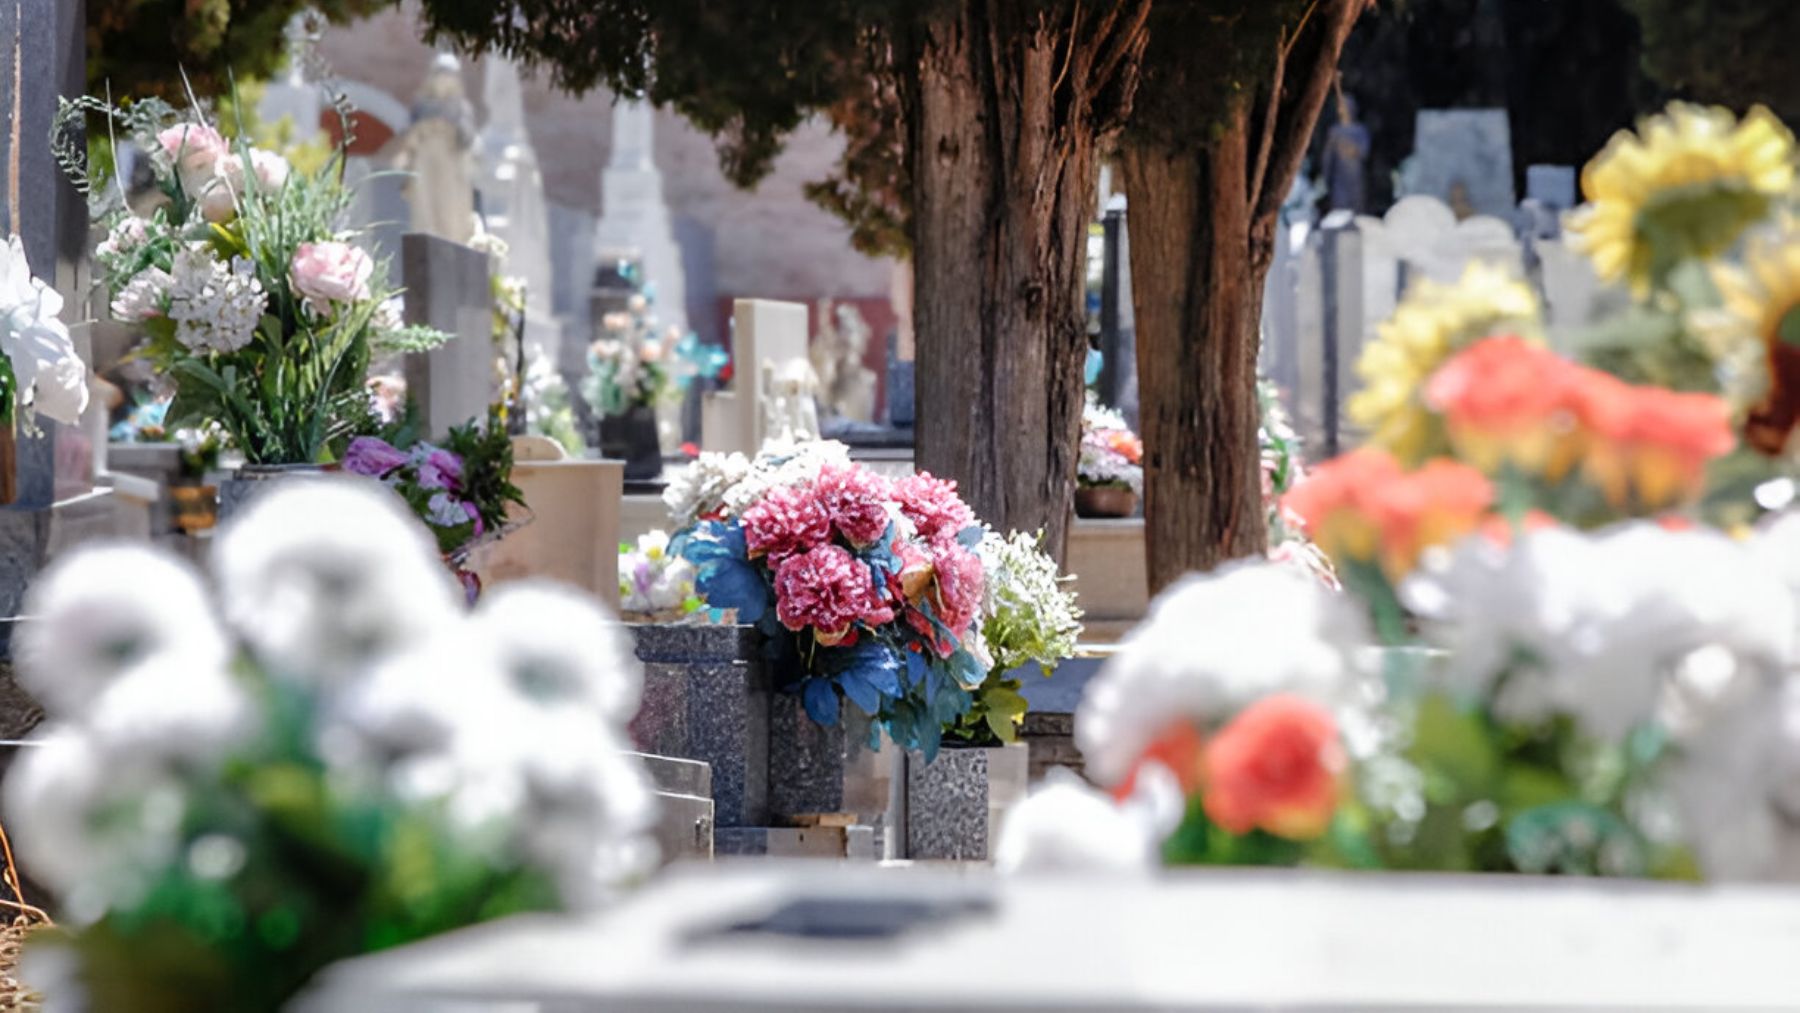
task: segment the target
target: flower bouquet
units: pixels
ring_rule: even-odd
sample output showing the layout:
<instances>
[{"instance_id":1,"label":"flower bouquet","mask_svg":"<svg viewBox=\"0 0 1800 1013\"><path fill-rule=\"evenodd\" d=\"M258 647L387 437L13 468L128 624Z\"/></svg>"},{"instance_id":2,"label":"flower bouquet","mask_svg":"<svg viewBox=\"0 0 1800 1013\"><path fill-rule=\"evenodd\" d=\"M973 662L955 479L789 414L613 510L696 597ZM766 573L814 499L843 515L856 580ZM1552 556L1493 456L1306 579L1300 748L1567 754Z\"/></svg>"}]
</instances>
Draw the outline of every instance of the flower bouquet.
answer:
<instances>
[{"instance_id":1,"label":"flower bouquet","mask_svg":"<svg viewBox=\"0 0 1800 1013\"><path fill-rule=\"evenodd\" d=\"M419 440L403 450L377 436L359 436L351 441L343 461L344 471L377 479L398 493L433 534L439 550L473 601L480 591L479 579L461 566L479 540L498 537L507 528L509 506L525 506L522 492L510 481L513 461L511 440L492 418L485 431L474 422L452 428L442 447Z\"/></svg>"},{"instance_id":2,"label":"flower bouquet","mask_svg":"<svg viewBox=\"0 0 1800 1013\"><path fill-rule=\"evenodd\" d=\"M1047 678L1060 662L1074 656L1083 628L1075 593L1064 586L1069 579L1061 574L1054 560L1043 551L1040 536L1017 532L1004 536L987 529L975 547L983 572L983 594L978 623L990 668L984 680L972 691L970 708L945 730L947 741L953 745L984 746L1013 743L1028 708L1020 680L1011 674L1034 663Z\"/></svg>"},{"instance_id":3,"label":"flower bouquet","mask_svg":"<svg viewBox=\"0 0 1800 1013\"><path fill-rule=\"evenodd\" d=\"M653 530L642 536L636 546L622 543L619 550L618 565L622 617L630 621L679 621L695 615L704 608L696 593L692 563L670 552L670 538L665 531Z\"/></svg>"},{"instance_id":4,"label":"flower bouquet","mask_svg":"<svg viewBox=\"0 0 1800 1013\"><path fill-rule=\"evenodd\" d=\"M1076 509L1080 517L1129 517L1135 510L1143 488L1142 443L1117 410L1101 406L1093 393L1089 392L1082 418L1081 437L1077 467Z\"/></svg>"},{"instance_id":5,"label":"flower bouquet","mask_svg":"<svg viewBox=\"0 0 1800 1013\"><path fill-rule=\"evenodd\" d=\"M589 375L581 391L592 410L601 417L601 448L606 455L626 460L629 478L654 478L661 469L661 444L655 409L670 397L674 387L670 366L678 334L659 334L647 296L639 294L631 296L627 310L605 314L602 320L603 336L591 343L588 355Z\"/></svg>"},{"instance_id":6,"label":"flower bouquet","mask_svg":"<svg viewBox=\"0 0 1800 1013\"><path fill-rule=\"evenodd\" d=\"M395 495L363 479L328 477L271 491L222 533L212 552L217 598L184 561L130 545L81 551L60 561L31 588L28 623L18 633L20 677L51 717L6 780L6 815L27 873L57 895L59 929L35 931L26 948L23 977L58 1007L131 1012L182 1009L280 1010L327 963L520 911L578 908L598 904L653 863L653 796L623 729L636 707L640 676L614 627L589 599L552 585L509 584L467 614L429 539Z\"/></svg>"},{"instance_id":7,"label":"flower bouquet","mask_svg":"<svg viewBox=\"0 0 1800 1013\"><path fill-rule=\"evenodd\" d=\"M65 120L96 112L150 154L159 196L154 212L141 217L106 196L105 179L91 178L78 157L64 160L77 186L90 194L110 231L95 253L96 268L109 293L114 318L140 327L148 337L143 353L176 387L168 422L175 427L217 422L250 465L310 465L334 460L366 414L365 374L372 355L429 348L448 337L431 329L405 326L392 314L387 272L339 228L352 196L340 179L342 152L316 173L295 172L280 155L225 136L197 110L182 114L157 100L141 100L122 108L90 97L62 106Z\"/></svg>"},{"instance_id":8,"label":"flower bouquet","mask_svg":"<svg viewBox=\"0 0 1800 1013\"><path fill-rule=\"evenodd\" d=\"M695 519L677 535L675 551L695 566L697 590L710 608L735 610L738 621L755 625L766 637L770 656L790 689L800 694L807 713L820 724L836 724L843 699L850 701L901 746L935 756L946 725L970 711L972 692L992 670L978 626L983 594L983 563L974 550L984 533L951 484L923 474L894 481L849 462L841 443L806 444L767 451L755 461L704 454L673 480L666 495L677 516Z\"/></svg>"},{"instance_id":9,"label":"flower bouquet","mask_svg":"<svg viewBox=\"0 0 1800 1013\"><path fill-rule=\"evenodd\" d=\"M1164 860L1720 879L1792 878L1800 874L1800 733L1800 514L1792 510L1790 433L1800 416L1784 383L1788 326L1800 311L1800 285L1792 285L1794 138L1771 117L1678 106L1611 143L1583 175L1590 202L1570 223L1600 275L1629 285L1632 306L1581 336L1582 363L1544 349L1538 305L1529 288L1493 268L1473 267L1454 285L1423 283L1407 296L1358 364L1366 386L1350 404L1370 443L1317 469L1282 499L1343 577L1343 596L1260 563L1240 564L1171 588L1090 689L1075 722L1090 774L1120 802L1107 808L1111 837L1090 833L1073 844L1058 820L1104 801L1067 785L1018 822L1008 861L1076 851L1114 862L1159 851Z\"/></svg>"}]
</instances>

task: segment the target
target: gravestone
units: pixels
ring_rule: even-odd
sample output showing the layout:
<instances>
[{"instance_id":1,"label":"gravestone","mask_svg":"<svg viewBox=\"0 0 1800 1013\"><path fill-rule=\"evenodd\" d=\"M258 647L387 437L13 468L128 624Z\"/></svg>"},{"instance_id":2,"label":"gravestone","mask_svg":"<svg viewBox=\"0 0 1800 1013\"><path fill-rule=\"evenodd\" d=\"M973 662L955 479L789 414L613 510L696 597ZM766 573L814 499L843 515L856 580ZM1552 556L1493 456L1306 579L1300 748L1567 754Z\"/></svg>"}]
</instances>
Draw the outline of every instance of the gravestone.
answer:
<instances>
[{"instance_id":1,"label":"gravestone","mask_svg":"<svg viewBox=\"0 0 1800 1013\"><path fill-rule=\"evenodd\" d=\"M1347 211L1335 211L1327 215L1301 255L1298 266L1297 347L1293 401L1296 428L1306 445L1317 448L1320 459L1332 457L1351 444L1344 437L1343 407L1350 393L1357 388L1355 365L1369 331L1365 319L1364 238L1359 220Z\"/></svg>"},{"instance_id":2,"label":"gravestone","mask_svg":"<svg viewBox=\"0 0 1800 1013\"><path fill-rule=\"evenodd\" d=\"M654 289L657 316L663 327L673 327L683 334L687 331L685 274L654 156L654 109L647 101L620 96L612 107L610 156L601 178L601 213L593 239L596 251L634 250L643 267L644 281Z\"/></svg>"},{"instance_id":3,"label":"gravestone","mask_svg":"<svg viewBox=\"0 0 1800 1013\"><path fill-rule=\"evenodd\" d=\"M431 235L410 232L402 238L402 276L406 287L404 312L407 323L432 326L453 335L450 341L426 353L409 355L403 367L409 393L418 403L423 431L435 437L472 419L483 420L495 396L492 300L489 280L490 260L487 253Z\"/></svg>"},{"instance_id":4,"label":"gravestone","mask_svg":"<svg viewBox=\"0 0 1800 1013\"><path fill-rule=\"evenodd\" d=\"M82 5L50 0L20 0L0 7L0 177L6 191L0 203L0 233L20 235L32 273L55 284L65 298L64 321L80 313L88 223L85 206L52 158L49 142L58 95L79 96L85 89L84 13ZM10 672L11 637L27 586L52 554L94 528L105 493L90 496L92 455L71 455L85 438L83 433L40 418L37 435L18 432L16 462L17 500L0 511L0 739L20 736L41 718L41 712L13 685ZM81 329L72 328L78 347L86 344Z\"/></svg>"},{"instance_id":5,"label":"gravestone","mask_svg":"<svg viewBox=\"0 0 1800 1013\"><path fill-rule=\"evenodd\" d=\"M1121 194L1113 196L1103 221L1106 251L1101 296L1101 349L1103 360L1099 388L1100 397L1107 404L1118 409L1134 429L1139 425L1138 383L1135 344L1135 318L1130 267L1129 223L1125 197Z\"/></svg>"},{"instance_id":6,"label":"gravestone","mask_svg":"<svg viewBox=\"0 0 1800 1013\"><path fill-rule=\"evenodd\" d=\"M702 408L702 448L709 451L738 452L753 456L768 436L768 408L763 385L766 371L809 362L807 312L804 304L763 300L741 299L734 301L732 344L733 390L705 393Z\"/></svg>"},{"instance_id":7,"label":"gravestone","mask_svg":"<svg viewBox=\"0 0 1800 1013\"><path fill-rule=\"evenodd\" d=\"M1515 208L1510 130L1506 109L1452 109L1448 110L1420 110L1417 115L1413 153L1401 175L1404 194L1435 196L1456 210L1458 219L1479 213L1508 219Z\"/></svg>"},{"instance_id":8,"label":"gravestone","mask_svg":"<svg viewBox=\"0 0 1800 1013\"><path fill-rule=\"evenodd\" d=\"M1526 179L1527 199L1536 200L1557 211L1572 210L1578 203L1576 170L1573 166L1539 164L1527 166Z\"/></svg>"},{"instance_id":9,"label":"gravestone","mask_svg":"<svg viewBox=\"0 0 1800 1013\"><path fill-rule=\"evenodd\" d=\"M549 227L539 163L526 126L519 69L512 61L492 53L484 61L484 101L487 119L476 141L482 164L477 187L486 228L508 244L505 272L523 279L526 298L526 342L531 355L557 362L562 333L554 313Z\"/></svg>"}]
</instances>

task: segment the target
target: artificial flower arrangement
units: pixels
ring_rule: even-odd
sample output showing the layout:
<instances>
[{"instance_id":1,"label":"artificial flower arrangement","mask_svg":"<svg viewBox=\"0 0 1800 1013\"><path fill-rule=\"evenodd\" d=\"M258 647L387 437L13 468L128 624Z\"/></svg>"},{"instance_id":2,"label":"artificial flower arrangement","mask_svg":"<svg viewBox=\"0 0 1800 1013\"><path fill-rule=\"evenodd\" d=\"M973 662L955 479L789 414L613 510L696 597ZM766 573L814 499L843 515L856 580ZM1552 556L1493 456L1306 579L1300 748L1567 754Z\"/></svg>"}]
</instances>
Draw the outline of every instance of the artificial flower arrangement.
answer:
<instances>
[{"instance_id":1,"label":"artificial flower arrangement","mask_svg":"<svg viewBox=\"0 0 1800 1013\"><path fill-rule=\"evenodd\" d=\"M526 505L522 493L511 481L513 461L512 442L494 417L484 429L473 421L450 430L442 446L419 440L398 439L403 447L376 436L358 436L350 442L341 465L344 471L376 479L396 491L432 533L440 552L472 600L480 593L479 579L462 565L479 539L497 537L506 529L510 507Z\"/></svg>"},{"instance_id":2,"label":"artificial flower arrangement","mask_svg":"<svg viewBox=\"0 0 1800 1013\"><path fill-rule=\"evenodd\" d=\"M1061 661L1074 657L1083 628L1075 593L1066 587L1069 578L1061 574L1055 561L1043 551L1041 536L1017 531L1005 536L988 529L974 548L982 567L983 595L977 622L990 667L986 676L973 692L970 708L945 729L945 738L953 745L988 746L1015 742L1028 708L1016 671L1034 666L1047 678Z\"/></svg>"},{"instance_id":3,"label":"artificial flower arrangement","mask_svg":"<svg viewBox=\"0 0 1800 1013\"><path fill-rule=\"evenodd\" d=\"M670 536L660 529L644 533L635 546L621 542L618 559L621 611L623 618L645 621L679 620L697 616L705 607L696 592L694 567L691 563L670 551Z\"/></svg>"},{"instance_id":4,"label":"artificial flower arrangement","mask_svg":"<svg viewBox=\"0 0 1800 1013\"><path fill-rule=\"evenodd\" d=\"M1784 385L1788 328L1800 315L1800 243L1783 208L1793 202L1795 139L1771 117L1678 106L1611 143L1583 174L1589 202L1570 223L1601 276L1629 285L1633 306L1583 336L1584 365L1545 349L1536 297L1496 268L1472 267L1456 285L1420 284L1365 351L1352 414L1370 431L1369 445L1319 467L1282 500L1337 567L1343 596L1262 563L1243 563L1171 588L1090 689L1075 722L1090 774L1123 803L1109 807L1111 857L1158 852L1164 860L1727 879L1800 877L1800 722L1800 599L1800 512L1790 511L1795 388ZM1016 825L1053 839L1057 820L1097 800L1067 784ZM1005 850L1015 864L1032 865L1033 842L1020 838Z\"/></svg>"},{"instance_id":5,"label":"artificial flower arrangement","mask_svg":"<svg viewBox=\"0 0 1800 1013\"><path fill-rule=\"evenodd\" d=\"M386 271L340 227L353 194L341 183L342 150L314 174L295 171L281 155L226 136L197 108L184 114L155 99L120 106L88 97L63 105L63 120L96 113L150 155L160 200L147 218L123 207L76 157L63 160L77 186L90 194L109 234L95 251L96 268L109 293L113 318L140 327L148 337L143 353L177 388L169 422L178 426L218 423L250 465L313 464L333 461L365 415L365 374L373 355L428 349L449 336L399 321Z\"/></svg>"},{"instance_id":6,"label":"artificial flower arrangement","mask_svg":"<svg viewBox=\"0 0 1800 1013\"><path fill-rule=\"evenodd\" d=\"M1118 410L1102 406L1090 390L1083 410L1077 473L1078 486L1082 488L1104 488L1128 490L1134 497L1142 494L1143 480L1142 461L1143 445Z\"/></svg>"},{"instance_id":7,"label":"artificial flower arrangement","mask_svg":"<svg viewBox=\"0 0 1800 1013\"><path fill-rule=\"evenodd\" d=\"M606 313L601 320L603 335L590 345L588 356L589 375L582 391L591 409L605 416L622 415L635 408L653 407L666 399L675 387L669 366L679 334L660 332L652 315L650 298L640 292L630 297L627 310Z\"/></svg>"},{"instance_id":8,"label":"artificial flower arrangement","mask_svg":"<svg viewBox=\"0 0 1800 1013\"><path fill-rule=\"evenodd\" d=\"M994 667L979 629L985 570L976 550L984 532L951 483L923 474L892 481L850 461L842 443L817 441L767 448L753 463L738 455L703 454L672 479L664 497L680 525L674 550L696 567L696 587L709 608L734 611L739 622L755 625L765 636L769 656L816 722L835 725L846 699L901 746L935 756L946 726L971 711L972 697Z\"/></svg>"},{"instance_id":9,"label":"artificial flower arrangement","mask_svg":"<svg viewBox=\"0 0 1800 1013\"><path fill-rule=\"evenodd\" d=\"M616 627L588 597L553 584L509 584L466 611L429 538L394 494L367 479L331 476L270 491L223 531L211 554L217 595L186 562L143 546L83 549L58 562L31 587L28 622L17 635L20 678L51 716L6 779L5 812L27 874L58 896L57 929L37 929L27 941L22 976L57 1007L118 1011L225 1009L274 1013L329 963L515 912L593 907L654 863L654 796L625 735L642 679Z\"/></svg>"},{"instance_id":10,"label":"artificial flower arrangement","mask_svg":"<svg viewBox=\"0 0 1800 1013\"><path fill-rule=\"evenodd\" d=\"M9 439L21 423L30 431L36 414L66 424L76 424L87 405L89 397L87 367L75 348L67 327L59 318L63 305L62 295L31 272L21 240L14 234L0 248L0 324L0 412L0 429ZM21 407L31 409L30 415L20 415Z\"/></svg>"}]
</instances>

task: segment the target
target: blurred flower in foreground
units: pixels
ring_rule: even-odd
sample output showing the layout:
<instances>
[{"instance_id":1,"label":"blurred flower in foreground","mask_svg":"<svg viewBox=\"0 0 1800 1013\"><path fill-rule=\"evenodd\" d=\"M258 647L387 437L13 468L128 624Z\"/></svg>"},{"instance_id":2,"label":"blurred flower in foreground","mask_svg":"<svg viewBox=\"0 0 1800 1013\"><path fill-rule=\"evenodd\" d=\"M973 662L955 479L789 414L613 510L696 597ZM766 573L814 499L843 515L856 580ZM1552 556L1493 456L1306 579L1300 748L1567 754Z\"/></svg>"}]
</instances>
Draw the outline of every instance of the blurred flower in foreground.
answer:
<instances>
[{"instance_id":1,"label":"blurred flower in foreground","mask_svg":"<svg viewBox=\"0 0 1800 1013\"><path fill-rule=\"evenodd\" d=\"M1728 109L1676 102L1663 114L1643 119L1636 133L1621 130L1582 171L1582 187L1588 203L1571 216L1569 229L1604 279L1629 281L1637 295L1645 295L1676 264L1688 259L1708 259L1725 251L1794 181L1795 136L1763 106L1754 107L1740 122Z\"/></svg>"},{"instance_id":2,"label":"blurred flower in foreground","mask_svg":"<svg viewBox=\"0 0 1800 1013\"><path fill-rule=\"evenodd\" d=\"M1712 277L1723 299L1723 308L1711 315L1712 334L1722 353L1745 375L1737 385L1749 403L1745 429L1745 442L1766 455L1783 453L1795 424L1800 422L1800 225L1790 220L1782 230L1750 241L1742 267L1715 266Z\"/></svg>"},{"instance_id":3,"label":"blurred flower in foreground","mask_svg":"<svg viewBox=\"0 0 1800 1013\"><path fill-rule=\"evenodd\" d=\"M1029 796L1010 812L995 848L995 866L1003 873L1083 872L1101 870L1128 872L1150 870L1158 864L1157 843L1179 816L1179 796L1160 814L1151 803L1121 805L1064 769L1054 768Z\"/></svg>"},{"instance_id":4,"label":"blurred flower in foreground","mask_svg":"<svg viewBox=\"0 0 1800 1013\"><path fill-rule=\"evenodd\" d=\"M1416 472L1403 472L1398 462L1381 450L1364 448L1320 465L1285 498L1284 505L1298 514L1316 544L1341 568L1357 564L1376 566L1392 582L1411 572L1424 549L1449 543L1479 526L1494 500L1492 485L1477 469L1444 459L1431 460Z\"/></svg>"}]
</instances>

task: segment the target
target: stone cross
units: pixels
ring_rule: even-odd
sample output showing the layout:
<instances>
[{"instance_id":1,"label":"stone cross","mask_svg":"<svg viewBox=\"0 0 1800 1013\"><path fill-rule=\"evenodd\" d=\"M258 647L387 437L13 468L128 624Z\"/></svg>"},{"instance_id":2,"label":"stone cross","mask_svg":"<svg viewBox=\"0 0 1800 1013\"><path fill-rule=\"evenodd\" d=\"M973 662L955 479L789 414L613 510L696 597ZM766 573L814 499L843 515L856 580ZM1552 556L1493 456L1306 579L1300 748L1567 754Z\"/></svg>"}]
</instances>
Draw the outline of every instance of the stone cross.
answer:
<instances>
[{"instance_id":1,"label":"stone cross","mask_svg":"<svg viewBox=\"0 0 1800 1013\"><path fill-rule=\"evenodd\" d=\"M495 352L490 281L490 259L487 253L424 233L407 233L402 240L402 276L405 283L405 321L430 326L453 335L452 340L428 353L408 355L404 368L408 392L421 409L421 421L428 438L441 436L448 428L484 418L495 397Z\"/></svg>"},{"instance_id":2,"label":"stone cross","mask_svg":"<svg viewBox=\"0 0 1800 1013\"><path fill-rule=\"evenodd\" d=\"M768 409L764 402L762 382L766 369L783 373L792 361L808 362L808 312L804 304L763 300L738 299L734 303L732 346L733 390L706 394L702 406L702 449L754 455L767 437L775 434L768 431Z\"/></svg>"}]
</instances>

